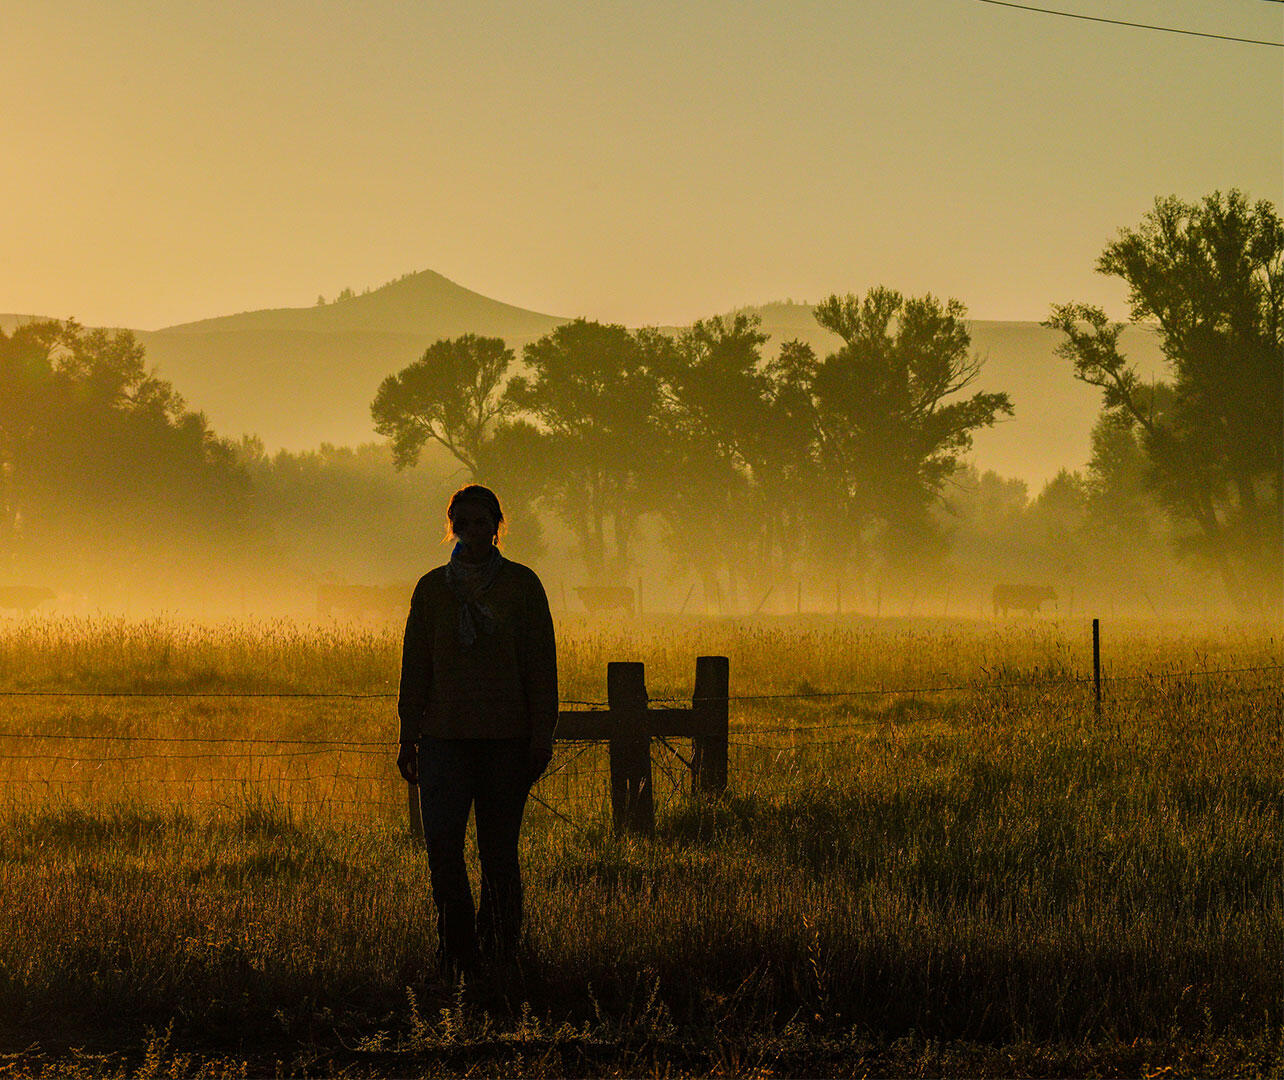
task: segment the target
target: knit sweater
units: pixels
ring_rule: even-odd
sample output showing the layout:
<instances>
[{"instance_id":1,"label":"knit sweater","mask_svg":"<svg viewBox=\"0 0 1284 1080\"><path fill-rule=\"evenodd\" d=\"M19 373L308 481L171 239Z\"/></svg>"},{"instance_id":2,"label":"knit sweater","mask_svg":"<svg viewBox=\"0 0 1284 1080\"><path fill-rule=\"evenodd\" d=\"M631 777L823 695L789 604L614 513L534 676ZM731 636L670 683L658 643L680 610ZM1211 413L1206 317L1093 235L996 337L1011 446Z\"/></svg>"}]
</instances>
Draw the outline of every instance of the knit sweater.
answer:
<instances>
[{"instance_id":1,"label":"knit sweater","mask_svg":"<svg viewBox=\"0 0 1284 1080\"><path fill-rule=\"evenodd\" d=\"M480 634L470 647L459 641L460 603L447 583L445 565L421 577L414 591L405 632L398 706L401 742L417 742L424 736L444 739L528 737L532 746L550 750L558 714L556 651L553 624L545 592L536 574L526 566L505 560L482 600L494 615L493 630Z\"/></svg>"}]
</instances>

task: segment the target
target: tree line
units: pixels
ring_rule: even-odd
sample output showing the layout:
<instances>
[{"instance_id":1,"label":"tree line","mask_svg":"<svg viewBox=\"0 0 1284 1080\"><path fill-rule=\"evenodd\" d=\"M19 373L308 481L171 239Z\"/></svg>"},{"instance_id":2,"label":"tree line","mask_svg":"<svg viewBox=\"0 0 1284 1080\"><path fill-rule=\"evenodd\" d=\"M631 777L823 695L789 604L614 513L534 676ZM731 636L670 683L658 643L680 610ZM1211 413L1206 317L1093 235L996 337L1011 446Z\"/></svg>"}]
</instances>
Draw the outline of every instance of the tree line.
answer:
<instances>
[{"instance_id":1,"label":"tree line","mask_svg":"<svg viewBox=\"0 0 1284 1080\"><path fill-rule=\"evenodd\" d=\"M1284 229L1273 207L1232 192L1191 203L1166 198L1105 248L1096 268L1128 283L1132 320L1157 326L1168 378L1145 384L1118 347L1122 326L1087 304L1054 305L1046 324L1060 330L1067 375L1101 388L1103 405L1086 470L1057 476L1032 502L1021 482L976 473L964 460L975 432L1012 413L1008 395L973 390L978 370L962 303L885 289L825 299L814 314L841 342L825 357L796 340L769 350L756 318L742 314L704 319L675 334L575 319L526 346L520 360L502 340L471 335L439 341L377 388L371 414L387 444L268 455L255 439L221 439L166 381L147 371L143 349L128 331L88 330L71 321L34 323L0 335L0 558L10 580L57 577L85 591L108 579L125 592L165 575L214 577L236 562L313 575L345 565L353 576L408 575L407 537L436 544L431 508L465 478L495 483L512 507L517 548L530 557L540 550L540 521L567 530L591 580L628 582L640 550L661 547L676 574L702 577L708 594L797 579L804 571L857 580L947 577L951 561L999 575L1004 564L1072 578L1103 562L1125 577L1174 554L1217 575L1243 611L1278 610L1284 561L1282 489Z\"/></svg>"},{"instance_id":2,"label":"tree line","mask_svg":"<svg viewBox=\"0 0 1284 1080\"><path fill-rule=\"evenodd\" d=\"M88 330L71 320L34 322L0 334L0 553L9 578L31 576L33 566L57 566L59 583L112 579L135 585L178 568L196 543L225 544L245 531L253 504L250 484L233 444L216 436L202 413L191 411L169 383L146 370L144 349L128 331Z\"/></svg>"},{"instance_id":3,"label":"tree line","mask_svg":"<svg viewBox=\"0 0 1284 1080\"><path fill-rule=\"evenodd\" d=\"M663 523L665 542L676 558L711 580L750 570L757 578L787 577L804 563L860 572L929 573L946 548L940 506L976 431L1013 412L1006 393L964 393L978 374L961 302L903 295L881 285L862 295L830 296L814 309L816 320L843 342L823 359L802 341L785 342L769 357L755 316L703 319L675 336L578 319L526 346L519 373L503 340L469 335L436 342L414 363L382 382L371 408L377 431L390 439L397 467L412 465L427 442L439 443L476 480L493 480L528 504L551 510L573 533L592 577L624 580L639 522L648 515ZM1104 402L1087 477L1058 478L1065 496L1105 535L1127 545L1153 533L1158 512L1178 552L1215 569L1233 601L1245 611L1281 605L1284 366L1281 362L1284 231L1273 207L1233 191L1192 203L1160 198L1141 223L1107 245L1096 268L1128 283L1132 321L1156 324L1170 378L1146 386L1117 346L1122 329L1097 307L1079 303L1054 305L1046 325L1064 332L1059 352L1075 377L1102 389Z\"/></svg>"},{"instance_id":4,"label":"tree line","mask_svg":"<svg viewBox=\"0 0 1284 1080\"><path fill-rule=\"evenodd\" d=\"M915 560L934 535L929 511L971 440L971 432L1012 411L1007 395L980 393L949 402L978 375L961 304L879 288L862 298L833 296L816 309L817 321L844 339L842 348L822 360L803 342L787 342L774 357L764 359L758 319L744 314L701 320L675 336L578 319L559 327L524 349L522 372L510 374L515 355L501 340L468 335L433 344L418 361L383 382L371 407L377 431L390 437L398 465L411 465L429 440L447 449L474 478L495 478L511 495L550 510L572 531L590 576L598 580L625 579L640 521L647 515L662 523L666 547L707 578L753 566L756 577L788 574L801 562L829 561L843 567L866 565L870 559Z\"/></svg>"}]
</instances>

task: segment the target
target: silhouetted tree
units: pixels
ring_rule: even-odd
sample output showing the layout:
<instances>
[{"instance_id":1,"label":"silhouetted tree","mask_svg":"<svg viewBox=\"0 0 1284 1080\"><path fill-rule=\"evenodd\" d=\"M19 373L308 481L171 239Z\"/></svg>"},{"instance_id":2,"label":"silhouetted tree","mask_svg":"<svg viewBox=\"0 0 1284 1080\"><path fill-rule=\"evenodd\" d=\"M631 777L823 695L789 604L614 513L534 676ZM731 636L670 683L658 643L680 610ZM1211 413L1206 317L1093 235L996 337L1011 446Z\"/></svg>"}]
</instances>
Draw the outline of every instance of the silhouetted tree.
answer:
<instances>
[{"instance_id":1,"label":"silhouetted tree","mask_svg":"<svg viewBox=\"0 0 1284 1080\"><path fill-rule=\"evenodd\" d=\"M543 531L536 508L541 497L547 491L547 477L544 472L545 448L542 433L525 419L508 419L497 424L490 439L485 442L479 454L477 477L494 487L501 497L505 511L506 527L503 539L505 550L521 560L535 560L546 554Z\"/></svg>"},{"instance_id":2,"label":"silhouetted tree","mask_svg":"<svg viewBox=\"0 0 1284 1080\"><path fill-rule=\"evenodd\" d=\"M420 359L382 382L370 409L377 432L391 438L396 468L415 464L425 443L432 439L444 446L476 479L485 442L492 436L496 425L513 411L513 402L504 396L503 380L514 357L502 339L466 334L454 339L439 341L428 347Z\"/></svg>"},{"instance_id":3,"label":"silhouetted tree","mask_svg":"<svg viewBox=\"0 0 1284 1080\"><path fill-rule=\"evenodd\" d=\"M1085 480L1089 526L1098 539L1113 544L1117 550L1133 553L1156 542L1162 523L1162 513L1148 480L1149 462L1136 425L1129 417L1116 411L1107 411L1099 417L1091 432L1091 454Z\"/></svg>"},{"instance_id":4,"label":"silhouetted tree","mask_svg":"<svg viewBox=\"0 0 1284 1080\"><path fill-rule=\"evenodd\" d=\"M818 465L830 497L818 507L836 510L830 532L839 555L849 555L862 532L877 523L884 528L884 552L891 562L913 559L936 538L928 510L971 443L972 432L1013 411L1006 393L980 393L954 400L978 375L981 362L971 355L964 305L953 299L944 304L930 295L907 299L894 290L877 286L863 297L830 295L814 312L818 323L843 338L843 346L817 366L810 390L815 414Z\"/></svg>"},{"instance_id":5,"label":"silhouetted tree","mask_svg":"<svg viewBox=\"0 0 1284 1080\"><path fill-rule=\"evenodd\" d=\"M750 474L762 463L770 381L760 369L760 348L768 337L760 331L760 317L739 313L727 318L720 316L698 321L678 335L676 347L666 352L663 373L672 431L699 448L701 455L721 459Z\"/></svg>"},{"instance_id":6,"label":"silhouetted tree","mask_svg":"<svg viewBox=\"0 0 1284 1080\"><path fill-rule=\"evenodd\" d=\"M663 415L667 468L655 473L666 481L668 492L655 503L668 525L670 546L703 576L707 593L721 591L715 580L719 567L726 568L733 593L738 572L764 569L770 546L769 507L762 501L762 482L770 460L771 382L761 368L760 348L766 340L757 315L738 314L698 321L679 334L669 347L657 351L664 395Z\"/></svg>"},{"instance_id":7,"label":"silhouetted tree","mask_svg":"<svg viewBox=\"0 0 1284 1080\"><path fill-rule=\"evenodd\" d=\"M816 508L825 504L826 494L819 462L820 431L813 390L820 363L811 347L803 341L783 341L776 356L767 361L764 371L769 382L769 418L763 434L764 450L759 479L761 500L768 508L771 544L778 552L783 566L787 568L804 555L808 540L815 540Z\"/></svg>"},{"instance_id":8,"label":"silhouetted tree","mask_svg":"<svg viewBox=\"0 0 1284 1080\"><path fill-rule=\"evenodd\" d=\"M1233 601L1245 610L1278 610L1284 601L1284 360L1284 224L1269 202L1250 203L1240 191L1214 193L1195 205L1172 197L1158 199L1137 229L1126 229L1105 248L1096 269L1128 282L1132 321L1156 321L1171 377L1169 393L1148 392L1117 346L1122 324L1110 322L1100 308L1083 304L1055 305L1047 325L1062 330L1067 338L1057 353L1073 362L1077 378L1103 389L1104 407L1137 429L1150 465L1149 480L1174 521L1187 528L1181 547L1206 558L1218 569Z\"/></svg>"},{"instance_id":9,"label":"silhouetted tree","mask_svg":"<svg viewBox=\"0 0 1284 1080\"><path fill-rule=\"evenodd\" d=\"M524 348L524 359L529 373L512 378L505 400L533 417L541 435L528 449L539 458L543 499L574 532L590 575L600 580L618 579L628 568L629 547L639 516L645 511L648 476L656 467L660 383L654 371L654 350L663 346L658 336L647 332L633 334L623 327L579 319L558 328Z\"/></svg>"},{"instance_id":10,"label":"silhouetted tree","mask_svg":"<svg viewBox=\"0 0 1284 1080\"><path fill-rule=\"evenodd\" d=\"M9 336L0 331L0 474L3 478L3 542L12 567L26 553L57 557L65 577L116 577L129 572L147 573L163 562L185 559L198 539L226 539L248 528L249 489L233 447L213 434L203 414L188 411L172 385L146 370L144 349L129 331L86 330L73 321L48 321L19 327Z\"/></svg>"},{"instance_id":11,"label":"silhouetted tree","mask_svg":"<svg viewBox=\"0 0 1284 1080\"><path fill-rule=\"evenodd\" d=\"M1048 557L1048 570L1060 581L1071 578L1085 562L1088 495L1082 475L1063 468L1045 484L1028 509L1029 527Z\"/></svg>"}]
</instances>

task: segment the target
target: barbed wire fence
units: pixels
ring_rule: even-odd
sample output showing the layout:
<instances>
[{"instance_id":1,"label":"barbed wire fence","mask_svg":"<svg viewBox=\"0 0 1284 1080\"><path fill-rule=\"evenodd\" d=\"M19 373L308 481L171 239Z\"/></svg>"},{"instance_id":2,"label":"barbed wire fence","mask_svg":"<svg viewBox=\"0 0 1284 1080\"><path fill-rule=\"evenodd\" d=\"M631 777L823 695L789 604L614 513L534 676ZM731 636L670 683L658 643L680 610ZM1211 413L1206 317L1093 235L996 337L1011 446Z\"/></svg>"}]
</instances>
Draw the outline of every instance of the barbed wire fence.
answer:
<instances>
[{"instance_id":1,"label":"barbed wire fence","mask_svg":"<svg viewBox=\"0 0 1284 1080\"><path fill-rule=\"evenodd\" d=\"M372 818L405 824L405 786L395 767L397 740L50 730L23 730L0 730L0 802L29 807L132 797L141 802L244 810L265 805L344 819ZM1094 677L1065 674L1003 681L944 681L922 686L727 694L728 704L737 707L727 735L733 790L761 790L772 775L792 776L822 755L855 746L872 732L903 738L925 717L936 719L927 735L935 739L967 735L967 726L951 726L939 711L921 710L918 716L897 715L897 708L923 698L990 699L1020 706L1024 696L1053 692L1091 696ZM582 828L611 817L611 770L605 738L556 743L553 762L532 793L531 816ZM1159 702L1162 697L1207 695L1259 698L1262 705L1284 713L1284 664L1133 673L1101 677L1110 708ZM286 702L391 701L392 692L0 689L0 699L58 702L99 699L166 701L271 699ZM662 814L689 793L694 764L687 741L661 736L652 739L655 810ZM864 711L805 721L770 719L771 711L785 702L864 702ZM560 706L585 713L608 709L606 701L567 699ZM690 699L651 697L651 705Z\"/></svg>"}]
</instances>

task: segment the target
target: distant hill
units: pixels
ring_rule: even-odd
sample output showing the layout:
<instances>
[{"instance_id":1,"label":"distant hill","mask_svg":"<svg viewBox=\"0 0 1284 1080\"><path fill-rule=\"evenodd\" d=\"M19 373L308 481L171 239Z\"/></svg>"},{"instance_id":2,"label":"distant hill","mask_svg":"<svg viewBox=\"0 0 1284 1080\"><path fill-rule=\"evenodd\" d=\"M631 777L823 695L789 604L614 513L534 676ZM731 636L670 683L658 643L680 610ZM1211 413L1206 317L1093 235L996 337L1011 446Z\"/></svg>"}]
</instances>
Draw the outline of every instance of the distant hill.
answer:
<instances>
[{"instance_id":1,"label":"distant hill","mask_svg":"<svg viewBox=\"0 0 1284 1080\"><path fill-rule=\"evenodd\" d=\"M433 338L457 336L468 332L485 333L490 336L524 338L541 336L566 319L525 310L484 296L459 285L431 270L407 275L374 290L344 299L305 308L266 309L207 319L168 327L158 333L170 334L181 333L233 332L394 333Z\"/></svg>"},{"instance_id":2,"label":"distant hill","mask_svg":"<svg viewBox=\"0 0 1284 1080\"><path fill-rule=\"evenodd\" d=\"M374 439L368 408L381 379L415 360L432 341L468 332L502 337L520 358L522 347L567 320L511 306L470 291L429 270L351 298L307 308L270 309L208 319L154 331L135 331L146 348L149 362L183 394L192 408L204 409L215 429L225 435L257 434L269 448L312 449L323 442L346 446ZM1014 401L1015 417L976 435L973 459L977 467L1026 480L1033 492L1061 468L1082 468L1089 455L1089 432L1100 410L1100 392L1073 379L1068 363L1053 356L1061 335L1031 322L971 322L974 347L985 363L974 389L1006 391ZM809 304L773 303L744 309L761 315L769 355L790 338L808 341L821 357L837 348L840 340L816 324ZM1123 333L1122 347L1148 377L1162 370L1156 335L1134 326ZM0 326L8 331L35 316L0 315Z\"/></svg>"},{"instance_id":3,"label":"distant hill","mask_svg":"<svg viewBox=\"0 0 1284 1080\"><path fill-rule=\"evenodd\" d=\"M342 446L375 439L368 410L381 379L416 360L433 341L470 332L502 338L520 355L523 346L568 320L527 310L482 296L430 270L411 274L366 293L312 307L261 310L197 321L140 334L151 360L194 406L205 410L216 430L234 436L253 432L270 448L306 449L327 442Z\"/></svg>"}]
</instances>

